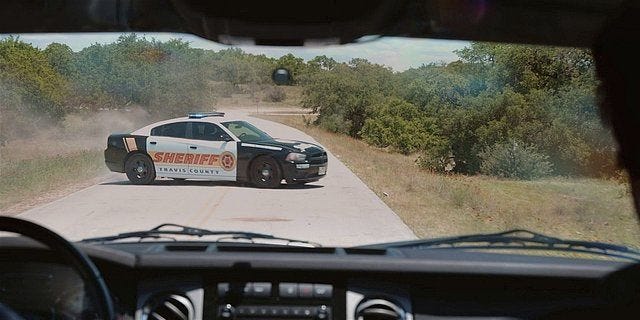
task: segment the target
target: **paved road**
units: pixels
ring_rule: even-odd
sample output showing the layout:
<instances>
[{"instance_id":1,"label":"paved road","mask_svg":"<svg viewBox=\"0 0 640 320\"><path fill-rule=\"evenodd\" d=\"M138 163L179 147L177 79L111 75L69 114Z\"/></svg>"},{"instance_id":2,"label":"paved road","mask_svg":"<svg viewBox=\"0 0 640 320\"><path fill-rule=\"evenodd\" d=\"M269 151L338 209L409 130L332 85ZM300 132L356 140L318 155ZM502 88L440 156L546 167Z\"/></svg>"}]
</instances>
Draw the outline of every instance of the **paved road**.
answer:
<instances>
[{"instance_id":1,"label":"paved road","mask_svg":"<svg viewBox=\"0 0 640 320\"><path fill-rule=\"evenodd\" d=\"M35 221L51 228L72 240L150 228L162 223L175 223L211 229L257 231L284 237L308 240L331 246L346 246L408 239L416 237L394 212L385 204L356 176L333 155L329 154L328 174L324 179L301 188L287 188L268 190L240 186L235 184L193 181L179 182L168 180L158 180L155 185L145 186L130 185L124 174L113 173L107 176L103 182L42 206L21 213L19 217ZM311 137L293 128L269 121L251 117L250 121L274 136L315 142Z\"/></svg>"}]
</instances>

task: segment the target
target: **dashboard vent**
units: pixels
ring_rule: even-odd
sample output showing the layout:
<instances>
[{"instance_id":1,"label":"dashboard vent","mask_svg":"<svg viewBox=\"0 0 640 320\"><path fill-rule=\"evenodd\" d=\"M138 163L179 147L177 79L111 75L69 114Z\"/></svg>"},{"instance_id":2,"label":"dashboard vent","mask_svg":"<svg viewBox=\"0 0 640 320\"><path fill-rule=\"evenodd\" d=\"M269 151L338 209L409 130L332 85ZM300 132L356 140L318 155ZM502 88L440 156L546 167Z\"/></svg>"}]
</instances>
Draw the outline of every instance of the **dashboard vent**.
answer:
<instances>
[{"instance_id":1,"label":"dashboard vent","mask_svg":"<svg viewBox=\"0 0 640 320\"><path fill-rule=\"evenodd\" d=\"M366 248L359 248L353 247L355 248L346 248L344 249L347 254L366 255L386 255L387 251L386 249Z\"/></svg>"},{"instance_id":2,"label":"dashboard vent","mask_svg":"<svg viewBox=\"0 0 640 320\"><path fill-rule=\"evenodd\" d=\"M309 253L332 254L336 252L335 248L325 247L309 247L287 246L283 246L260 244L249 244L251 245L228 243L218 243L217 246L217 250L221 252L264 252L287 253Z\"/></svg>"},{"instance_id":3,"label":"dashboard vent","mask_svg":"<svg viewBox=\"0 0 640 320\"><path fill-rule=\"evenodd\" d=\"M183 296L175 294L169 294L152 298L146 305L144 309L144 315L141 319L156 320L193 320L195 314L193 305L189 299Z\"/></svg>"},{"instance_id":4,"label":"dashboard vent","mask_svg":"<svg viewBox=\"0 0 640 320\"><path fill-rule=\"evenodd\" d=\"M390 301L382 299L372 299L363 301L356 309L355 320L405 320L406 311Z\"/></svg>"},{"instance_id":5,"label":"dashboard vent","mask_svg":"<svg viewBox=\"0 0 640 320\"><path fill-rule=\"evenodd\" d=\"M206 251L209 247L209 245L207 244L195 244L175 245L171 244L165 246L165 250L167 251L174 252L202 252Z\"/></svg>"}]
</instances>

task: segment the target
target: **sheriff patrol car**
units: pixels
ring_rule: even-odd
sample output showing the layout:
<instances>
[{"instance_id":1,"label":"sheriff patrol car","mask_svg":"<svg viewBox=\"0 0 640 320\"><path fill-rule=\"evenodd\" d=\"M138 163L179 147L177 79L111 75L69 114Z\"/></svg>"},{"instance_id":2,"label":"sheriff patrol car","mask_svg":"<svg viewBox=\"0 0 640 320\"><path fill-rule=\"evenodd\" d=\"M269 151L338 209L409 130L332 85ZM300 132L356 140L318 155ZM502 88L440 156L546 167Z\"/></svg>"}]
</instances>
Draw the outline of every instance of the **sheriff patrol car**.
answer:
<instances>
[{"instance_id":1,"label":"sheriff patrol car","mask_svg":"<svg viewBox=\"0 0 640 320\"><path fill-rule=\"evenodd\" d=\"M104 153L106 165L111 171L125 173L130 181L135 184L151 184L158 177L162 177L182 180L188 179L249 182L259 187L278 187L284 179L288 184L300 184L319 180L326 175L328 162L325 150L320 146L306 142L276 139L244 120L224 118L224 113L212 112L210 113L191 113L184 117L154 123L128 134L113 134L108 137L107 147Z\"/></svg>"}]
</instances>

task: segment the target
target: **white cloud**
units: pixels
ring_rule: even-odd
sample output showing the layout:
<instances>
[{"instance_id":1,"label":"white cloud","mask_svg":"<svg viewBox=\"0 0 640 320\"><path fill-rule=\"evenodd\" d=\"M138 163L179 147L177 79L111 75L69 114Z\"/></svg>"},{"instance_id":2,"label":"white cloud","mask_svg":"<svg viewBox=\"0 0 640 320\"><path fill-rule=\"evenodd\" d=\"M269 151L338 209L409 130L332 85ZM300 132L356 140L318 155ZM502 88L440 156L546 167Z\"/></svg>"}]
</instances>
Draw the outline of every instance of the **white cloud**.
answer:
<instances>
[{"instance_id":1,"label":"white cloud","mask_svg":"<svg viewBox=\"0 0 640 320\"><path fill-rule=\"evenodd\" d=\"M396 70L400 71L432 62L448 62L456 60L457 56L452 52L468 45L467 41L460 41L425 39L397 38L382 38L373 41L343 45L335 45L320 47L281 47L259 46L238 46L246 52L257 54L264 54L271 57L278 57L290 53L308 60L319 55L325 55L340 61L347 61L353 58L364 58L376 63L389 66ZM19 34L20 39L40 48L44 48L49 44L55 42L67 44L76 52L95 43L104 44L114 42L122 33L51 33L49 34ZM218 51L230 47L188 34L170 33L139 33L139 35L149 38L154 38L161 41L177 38L190 42L193 47Z\"/></svg>"}]
</instances>

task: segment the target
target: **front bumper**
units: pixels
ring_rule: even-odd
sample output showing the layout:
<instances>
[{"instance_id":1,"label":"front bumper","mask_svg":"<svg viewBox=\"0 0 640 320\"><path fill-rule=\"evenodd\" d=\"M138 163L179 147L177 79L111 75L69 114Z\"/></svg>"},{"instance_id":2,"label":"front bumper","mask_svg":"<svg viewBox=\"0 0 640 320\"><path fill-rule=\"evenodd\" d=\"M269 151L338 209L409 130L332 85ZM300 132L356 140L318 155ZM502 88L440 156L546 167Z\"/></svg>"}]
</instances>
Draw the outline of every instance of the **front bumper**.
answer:
<instances>
[{"instance_id":1,"label":"front bumper","mask_svg":"<svg viewBox=\"0 0 640 320\"><path fill-rule=\"evenodd\" d=\"M293 163L288 162L283 165L284 177L287 183L304 182L310 182L317 181L322 178L326 176L326 173L328 162L320 164ZM324 174L319 173L322 167L324 168Z\"/></svg>"}]
</instances>

